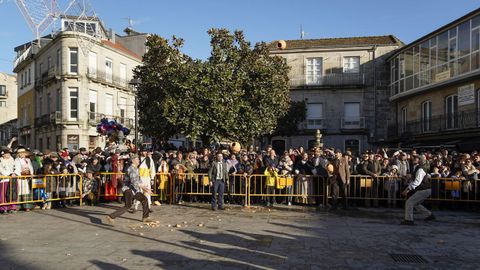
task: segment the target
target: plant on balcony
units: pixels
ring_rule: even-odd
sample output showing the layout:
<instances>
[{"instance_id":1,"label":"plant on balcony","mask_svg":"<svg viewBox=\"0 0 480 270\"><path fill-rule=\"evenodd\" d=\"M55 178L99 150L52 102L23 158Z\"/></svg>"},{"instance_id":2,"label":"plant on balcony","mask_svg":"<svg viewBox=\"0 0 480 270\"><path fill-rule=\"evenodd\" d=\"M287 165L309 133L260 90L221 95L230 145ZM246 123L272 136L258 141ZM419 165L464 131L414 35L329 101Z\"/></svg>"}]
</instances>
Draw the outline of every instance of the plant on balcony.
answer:
<instances>
[{"instance_id":1,"label":"plant on balcony","mask_svg":"<svg viewBox=\"0 0 480 270\"><path fill-rule=\"evenodd\" d=\"M242 31L230 32L224 29L212 29L208 32L211 37L211 56L205 61L195 60L182 53L183 40L174 37L169 41L156 35L150 36L147 41L148 51L144 56L144 64L135 69L135 76L141 80L137 93L140 117L140 128L143 134L166 140L176 134L181 134L192 140L201 139L205 144L222 140L228 140L246 143L259 136L271 134L277 125L278 119L287 113L289 105L288 67L283 58L270 56L266 43L258 43L253 47L245 39Z\"/></svg>"}]
</instances>

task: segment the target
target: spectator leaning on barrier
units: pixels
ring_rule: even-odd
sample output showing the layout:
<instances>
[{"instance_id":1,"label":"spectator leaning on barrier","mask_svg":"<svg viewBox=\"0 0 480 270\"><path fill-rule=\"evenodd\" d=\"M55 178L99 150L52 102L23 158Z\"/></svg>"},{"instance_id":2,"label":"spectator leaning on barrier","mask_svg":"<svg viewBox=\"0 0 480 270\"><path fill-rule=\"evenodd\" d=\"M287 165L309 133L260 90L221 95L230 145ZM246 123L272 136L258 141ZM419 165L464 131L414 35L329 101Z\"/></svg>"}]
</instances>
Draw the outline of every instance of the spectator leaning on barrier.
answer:
<instances>
[{"instance_id":1,"label":"spectator leaning on barrier","mask_svg":"<svg viewBox=\"0 0 480 270\"><path fill-rule=\"evenodd\" d=\"M9 148L4 147L0 150L1 152L0 165L0 176L3 176L0 180L0 204L5 203L11 203L16 201L17 197L17 181L15 171L15 159L11 156L11 152ZM0 206L0 214L15 213L16 209L15 203L10 205Z\"/></svg>"},{"instance_id":2,"label":"spectator leaning on barrier","mask_svg":"<svg viewBox=\"0 0 480 270\"><path fill-rule=\"evenodd\" d=\"M18 181L18 194L20 202L26 202L32 200L32 195L30 191L31 183L31 178L28 177L34 173L33 168L31 160L27 157L31 154L27 149L23 147L18 147L16 155L18 156L15 160L15 174L19 176ZM28 212L34 207L32 203L24 203L19 207Z\"/></svg>"},{"instance_id":3,"label":"spectator leaning on barrier","mask_svg":"<svg viewBox=\"0 0 480 270\"><path fill-rule=\"evenodd\" d=\"M273 207L275 203L275 185L278 180L278 173L276 168L274 164L270 162L270 164L265 171L264 174L266 178L265 181L267 207Z\"/></svg>"},{"instance_id":4,"label":"spectator leaning on barrier","mask_svg":"<svg viewBox=\"0 0 480 270\"><path fill-rule=\"evenodd\" d=\"M413 170L412 177L412 181L408 185L402 193L403 196L409 196L406 202L405 207L405 216L404 220L399 224L404 225L414 225L413 216L413 210L414 208L418 211L427 215L427 221L436 219L433 213L426 209L422 204L423 201L428 198L431 194L431 186L429 177L423 168L424 162L421 156L416 155L412 157Z\"/></svg>"}]
</instances>

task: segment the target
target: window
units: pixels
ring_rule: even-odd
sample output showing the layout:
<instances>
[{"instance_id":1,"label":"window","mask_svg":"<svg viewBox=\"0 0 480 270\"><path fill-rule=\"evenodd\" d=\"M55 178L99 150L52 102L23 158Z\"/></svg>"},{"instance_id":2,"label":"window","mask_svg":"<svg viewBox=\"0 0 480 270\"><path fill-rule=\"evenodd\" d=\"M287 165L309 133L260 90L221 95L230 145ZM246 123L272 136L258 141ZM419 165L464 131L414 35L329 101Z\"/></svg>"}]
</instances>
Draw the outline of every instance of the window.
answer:
<instances>
[{"instance_id":1,"label":"window","mask_svg":"<svg viewBox=\"0 0 480 270\"><path fill-rule=\"evenodd\" d=\"M126 107L127 99L122 97L122 98L119 99L119 103L118 105L120 113L121 121L123 123L125 123L126 113Z\"/></svg>"},{"instance_id":2,"label":"window","mask_svg":"<svg viewBox=\"0 0 480 270\"><path fill-rule=\"evenodd\" d=\"M61 111L61 93L60 89L57 89L56 92L56 99L55 110L57 111Z\"/></svg>"},{"instance_id":3,"label":"window","mask_svg":"<svg viewBox=\"0 0 480 270\"><path fill-rule=\"evenodd\" d=\"M122 86L126 86L127 69L125 64L121 63L120 66L120 76L119 74L120 83Z\"/></svg>"},{"instance_id":4,"label":"window","mask_svg":"<svg viewBox=\"0 0 480 270\"><path fill-rule=\"evenodd\" d=\"M107 116L113 116L113 95L111 94L106 94L105 97L105 111L104 111Z\"/></svg>"},{"instance_id":5,"label":"window","mask_svg":"<svg viewBox=\"0 0 480 270\"><path fill-rule=\"evenodd\" d=\"M61 68L61 49L57 49L56 54L56 67L58 72L60 72Z\"/></svg>"},{"instance_id":6,"label":"window","mask_svg":"<svg viewBox=\"0 0 480 270\"><path fill-rule=\"evenodd\" d=\"M49 113L50 113L51 109L51 94L49 93L47 93L47 103L46 112Z\"/></svg>"},{"instance_id":7,"label":"window","mask_svg":"<svg viewBox=\"0 0 480 270\"><path fill-rule=\"evenodd\" d=\"M314 129L323 128L323 104L321 103L310 103L308 104L307 105L307 129Z\"/></svg>"},{"instance_id":8,"label":"window","mask_svg":"<svg viewBox=\"0 0 480 270\"><path fill-rule=\"evenodd\" d=\"M6 101L0 101L0 107L5 108L7 106Z\"/></svg>"},{"instance_id":9,"label":"window","mask_svg":"<svg viewBox=\"0 0 480 270\"><path fill-rule=\"evenodd\" d=\"M432 103L431 101L427 101L423 103L422 104L422 131L425 132L431 131L431 127L432 109Z\"/></svg>"},{"instance_id":10,"label":"window","mask_svg":"<svg viewBox=\"0 0 480 270\"><path fill-rule=\"evenodd\" d=\"M5 96L7 95L6 90L6 85L0 85L0 96Z\"/></svg>"},{"instance_id":11,"label":"window","mask_svg":"<svg viewBox=\"0 0 480 270\"><path fill-rule=\"evenodd\" d=\"M113 63L111 59L106 58L105 61L105 76L106 81L111 83L112 81L112 75Z\"/></svg>"},{"instance_id":12,"label":"window","mask_svg":"<svg viewBox=\"0 0 480 270\"><path fill-rule=\"evenodd\" d=\"M362 127L362 124L360 116L360 103L358 102L347 102L345 103L344 104L344 117L341 122L341 128L358 128Z\"/></svg>"},{"instance_id":13,"label":"window","mask_svg":"<svg viewBox=\"0 0 480 270\"><path fill-rule=\"evenodd\" d=\"M346 73L359 73L360 71L360 57L356 56L352 56L354 57L344 57L343 60L343 72Z\"/></svg>"},{"instance_id":14,"label":"window","mask_svg":"<svg viewBox=\"0 0 480 270\"><path fill-rule=\"evenodd\" d=\"M93 121L96 119L97 105L97 92L93 90L90 90L89 93L89 111L90 111L89 115L89 119Z\"/></svg>"},{"instance_id":15,"label":"window","mask_svg":"<svg viewBox=\"0 0 480 270\"><path fill-rule=\"evenodd\" d=\"M344 117L350 119L354 120L360 118L360 103L356 102L348 102L344 103Z\"/></svg>"},{"instance_id":16,"label":"window","mask_svg":"<svg viewBox=\"0 0 480 270\"><path fill-rule=\"evenodd\" d=\"M355 156L359 156L360 150L360 145L359 140L355 139L347 139L349 140L345 140L344 145L345 145L344 149L345 151L349 151Z\"/></svg>"},{"instance_id":17,"label":"window","mask_svg":"<svg viewBox=\"0 0 480 270\"><path fill-rule=\"evenodd\" d=\"M38 115L39 117L42 116L43 110L42 112L43 102L43 97L41 96L39 96L38 111Z\"/></svg>"},{"instance_id":18,"label":"window","mask_svg":"<svg viewBox=\"0 0 480 270\"><path fill-rule=\"evenodd\" d=\"M50 142L50 138L51 137L47 136L46 141L46 149L51 149L50 146L51 148Z\"/></svg>"},{"instance_id":19,"label":"window","mask_svg":"<svg viewBox=\"0 0 480 270\"><path fill-rule=\"evenodd\" d=\"M69 115L71 120L77 120L78 118L78 88L69 88L70 102L70 115Z\"/></svg>"},{"instance_id":20,"label":"window","mask_svg":"<svg viewBox=\"0 0 480 270\"><path fill-rule=\"evenodd\" d=\"M24 86L24 73L21 73L20 88L22 89Z\"/></svg>"},{"instance_id":21,"label":"window","mask_svg":"<svg viewBox=\"0 0 480 270\"><path fill-rule=\"evenodd\" d=\"M77 74L78 72L78 48L69 48L70 56L70 67L69 72L72 74Z\"/></svg>"},{"instance_id":22,"label":"window","mask_svg":"<svg viewBox=\"0 0 480 270\"><path fill-rule=\"evenodd\" d=\"M477 125L480 126L480 90L477 90Z\"/></svg>"},{"instance_id":23,"label":"window","mask_svg":"<svg viewBox=\"0 0 480 270\"><path fill-rule=\"evenodd\" d=\"M28 76L28 80L27 78L28 84L29 85L31 85L31 68L28 68L28 74L27 72Z\"/></svg>"},{"instance_id":24,"label":"window","mask_svg":"<svg viewBox=\"0 0 480 270\"><path fill-rule=\"evenodd\" d=\"M307 58L306 63L306 73L307 79L306 77L307 84L318 84L321 82L322 76L322 58Z\"/></svg>"},{"instance_id":25,"label":"window","mask_svg":"<svg viewBox=\"0 0 480 270\"><path fill-rule=\"evenodd\" d=\"M445 105L446 125L446 129L453 129L458 127L458 96L456 95L452 95L445 98Z\"/></svg>"},{"instance_id":26,"label":"window","mask_svg":"<svg viewBox=\"0 0 480 270\"><path fill-rule=\"evenodd\" d=\"M40 149L44 149L43 146L43 139L41 138L39 138L38 148Z\"/></svg>"},{"instance_id":27,"label":"window","mask_svg":"<svg viewBox=\"0 0 480 270\"><path fill-rule=\"evenodd\" d=\"M405 107L404 106L401 110L400 128L400 132L401 134L406 133L407 129L407 108Z\"/></svg>"},{"instance_id":28,"label":"window","mask_svg":"<svg viewBox=\"0 0 480 270\"><path fill-rule=\"evenodd\" d=\"M95 78L97 73L97 54L93 52L89 52L89 62L88 75Z\"/></svg>"},{"instance_id":29,"label":"window","mask_svg":"<svg viewBox=\"0 0 480 270\"><path fill-rule=\"evenodd\" d=\"M51 56L48 56L47 61L47 69L49 72L52 67L52 61Z\"/></svg>"},{"instance_id":30,"label":"window","mask_svg":"<svg viewBox=\"0 0 480 270\"><path fill-rule=\"evenodd\" d=\"M471 38L471 49L472 53L471 58L471 66L472 70L476 70L476 69L480 68L480 26L474 26L472 23Z\"/></svg>"}]
</instances>

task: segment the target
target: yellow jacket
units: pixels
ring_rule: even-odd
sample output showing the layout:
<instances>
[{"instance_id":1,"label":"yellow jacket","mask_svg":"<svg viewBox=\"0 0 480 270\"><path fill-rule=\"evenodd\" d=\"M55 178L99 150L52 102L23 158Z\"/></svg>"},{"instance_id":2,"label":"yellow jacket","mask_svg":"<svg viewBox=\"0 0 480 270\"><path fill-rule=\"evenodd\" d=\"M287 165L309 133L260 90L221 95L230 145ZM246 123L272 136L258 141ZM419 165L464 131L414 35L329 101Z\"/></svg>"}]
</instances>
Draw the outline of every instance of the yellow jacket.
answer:
<instances>
[{"instance_id":1,"label":"yellow jacket","mask_svg":"<svg viewBox=\"0 0 480 270\"><path fill-rule=\"evenodd\" d=\"M272 172L268 170L268 168L267 168L264 173L265 177L266 175L266 186L275 186L275 184L279 177L278 174L279 173L275 170L272 171Z\"/></svg>"}]
</instances>

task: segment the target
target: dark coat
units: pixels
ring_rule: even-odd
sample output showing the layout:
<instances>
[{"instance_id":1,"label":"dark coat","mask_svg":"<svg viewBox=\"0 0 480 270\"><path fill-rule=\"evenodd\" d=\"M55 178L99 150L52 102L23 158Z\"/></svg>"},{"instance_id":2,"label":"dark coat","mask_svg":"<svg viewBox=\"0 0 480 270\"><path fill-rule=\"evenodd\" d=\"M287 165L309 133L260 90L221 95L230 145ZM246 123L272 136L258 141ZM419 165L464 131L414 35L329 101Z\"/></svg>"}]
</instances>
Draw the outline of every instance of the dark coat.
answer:
<instances>
[{"instance_id":1,"label":"dark coat","mask_svg":"<svg viewBox=\"0 0 480 270\"><path fill-rule=\"evenodd\" d=\"M217 163L216 161L211 163L211 166L208 173L210 181L211 182L218 180L220 180L220 179L216 179L217 171ZM221 180L225 181L229 179L229 177L227 169L227 164L224 162L222 162L223 169L223 179L221 179Z\"/></svg>"}]
</instances>

